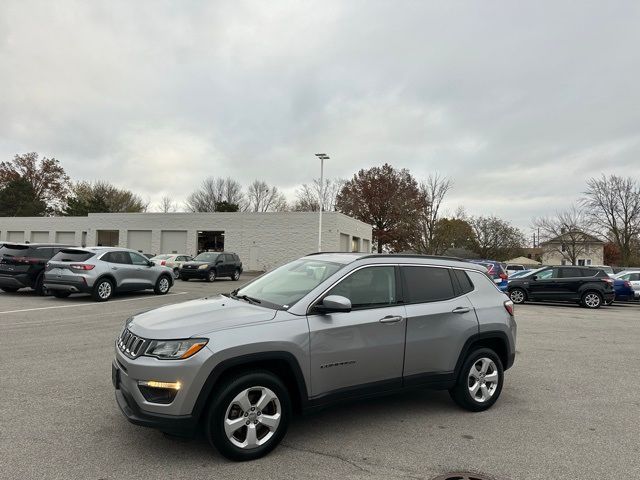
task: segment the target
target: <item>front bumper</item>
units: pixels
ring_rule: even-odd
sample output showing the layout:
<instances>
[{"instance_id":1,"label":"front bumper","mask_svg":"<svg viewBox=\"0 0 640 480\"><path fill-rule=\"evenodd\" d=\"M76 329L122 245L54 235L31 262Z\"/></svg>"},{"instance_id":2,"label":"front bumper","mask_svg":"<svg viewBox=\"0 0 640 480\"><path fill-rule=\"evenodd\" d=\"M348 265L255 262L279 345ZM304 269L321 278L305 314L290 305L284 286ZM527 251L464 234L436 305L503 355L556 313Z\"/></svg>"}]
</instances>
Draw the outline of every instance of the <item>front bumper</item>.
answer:
<instances>
[{"instance_id":1,"label":"front bumper","mask_svg":"<svg viewBox=\"0 0 640 480\"><path fill-rule=\"evenodd\" d=\"M186 278L190 279L194 278L201 279L207 279L208 269L180 269L180 278Z\"/></svg>"},{"instance_id":2,"label":"front bumper","mask_svg":"<svg viewBox=\"0 0 640 480\"><path fill-rule=\"evenodd\" d=\"M24 288L30 286L29 276L25 274L15 275L6 275L0 274L0 287L17 288Z\"/></svg>"},{"instance_id":3,"label":"front bumper","mask_svg":"<svg viewBox=\"0 0 640 480\"><path fill-rule=\"evenodd\" d=\"M177 435L191 436L195 433L197 426L196 418L191 415L169 415L144 411L140 409L131 393L123 387L120 381L121 371L114 360L112 364L112 380L115 390L115 397L119 408L128 421L136 425L158 429L164 432Z\"/></svg>"}]
</instances>

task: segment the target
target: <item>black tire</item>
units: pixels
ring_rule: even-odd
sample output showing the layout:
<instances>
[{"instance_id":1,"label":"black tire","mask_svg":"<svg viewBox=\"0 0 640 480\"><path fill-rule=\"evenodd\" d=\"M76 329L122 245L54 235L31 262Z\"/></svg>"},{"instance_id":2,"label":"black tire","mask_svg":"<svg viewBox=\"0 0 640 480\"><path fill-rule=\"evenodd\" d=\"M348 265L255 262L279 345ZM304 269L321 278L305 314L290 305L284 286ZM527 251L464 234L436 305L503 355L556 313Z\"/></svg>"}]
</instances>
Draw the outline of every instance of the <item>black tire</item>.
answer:
<instances>
[{"instance_id":1,"label":"black tire","mask_svg":"<svg viewBox=\"0 0 640 480\"><path fill-rule=\"evenodd\" d=\"M458 405L467 410L475 412L483 411L489 409L496 402L500 395L504 381L504 372L502 363L499 357L492 349L486 348L479 348L468 354L460 370L455 386L449 390L450 396ZM471 394L470 389L473 386L469 384L471 377L470 373L473 366L481 365L481 359L488 359L492 361L493 365L491 370L487 370L487 376L495 371L497 374L497 383L495 389L489 398L484 401L481 401ZM488 387L489 391L492 387Z\"/></svg>"},{"instance_id":2,"label":"black tire","mask_svg":"<svg viewBox=\"0 0 640 480\"><path fill-rule=\"evenodd\" d=\"M595 291L587 291L582 295L580 304L585 308L594 309L600 308L603 303L603 297L599 292Z\"/></svg>"},{"instance_id":3,"label":"black tire","mask_svg":"<svg viewBox=\"0 0 640 480\"><path fill-rule=\"evenodd\" d=\"M66 298L70 296L70 292L63 291L59 291L53 290L52 293L53 296L57 298Z\"/></svg>"},{"instance_id":4,"label":"black tire","mask_svg":"<svg viewBox=\"0 0 640 480\"><path fill-rule=\"evenodd\" d=\"M0 291L1 290L8 293L14 293L18 291L19 289L20 288L8 287L0 287Z\"/></svg>"},{"instance_id":5,"label":"black tire","mask_svg":"<svg viewBox=\"0 0 640 480\"><path fill-rule=\"evenodd\" d=\"M157 295L164 295L168 293L172 285L172 282L168 275L161 275L156 282L154 289L154 293Z\"/></svg>"},{"instance_id":6,"label":"black tire","mask_svg":"<svg viewBox=\"0 0 640 480\"><path fill-rule=\"evenodd\" d=\"M178 268L174 268L173 271L174 280L175 279L179 279L180 277L180 272Z\"/></svg>"},{"instance_id":7,"label":"black tire","mask_svg":"<svg viewBox=\"0 0 640 480\"><path fill-rule=\"evenodd\" d=\"M93 288L92 295L93 299L99 302L103 302L109 300L113 296L114 290L114 286L112 281L104 278L97 281Z\"/></svg>"},{"instance_id":8,"label":"black tire","mask_svg":"<svg viewBox=\"0 0 640 480\"><path fill-rule=\"evenodd\" d=\"M185 282L188 282L189 280L189 278L186 278L181 276L180 279Z\"/></svg>"},{"instance_id":9,"label":"black tire","mask_svg":"<svg viewBox=\"0 0 640 480\"><path fill-rule=\"evenodd\" d=\"M221 384L212 397L212 403L208 412L206 434L211 444L226 458L237 461L245 461L257 459L267 454L275 448L286 434L292 413L291 399L288 390L278 377L267 371L255 371L238 374ZM269 439L262 445L248 449L237 446L228 438L224 428L228 410L232 404L232 400L243 391L253 387L263 387L269 389L276 395L279 406L280 419L279 423ZM257 424L256 430L264 434L264 425ZM246 435L248 427L241 426L239 431ZM245 417L242 413L235 412L238 419ZM270 408L276 408L274 402Z\"/></svg>"},{"instance_id":10,"label":"black tire","mask_svg":"<svg viewBox=\"0 0 640 480\"><path fill-rule=\"evenodd\" d=\"M509 291L509 296L511 300L514 304L524 304L527 299L526 291L520 288L514 288L510 290Z\"/></svg>"},{"instance_id":11,"label":"black tire","mask_svg":"<svg viewBox=\"0 0 640 480\"><path fill-rule=\"evenodd\" d=\"M215 269L212 269L207 272L206 281L209 282L214 282L217 277L217 275Z\"/></svg>"},{"instance_id":12,"label":"black tire","mask_svg":"<svg viewBox=\"0 0 640 480\"><path fill-rule=\"evenodd\" d=\"M44 281L44 275L42 272L37 278L34 285L34 290L37 296L43 296L47 294L47 290L45 288L43 283Z\"/></svg>"},{"instance_id":13,"label":"black tire","mask_svg":"<svg viewBox=\"0 0 640 480\"><path fill-rule=\"evenodd\" d=\"M233 275L232 273L231 279L234 281L238 281L240 277L240 269L235 269Z\"/></svg>"}]
</instances>

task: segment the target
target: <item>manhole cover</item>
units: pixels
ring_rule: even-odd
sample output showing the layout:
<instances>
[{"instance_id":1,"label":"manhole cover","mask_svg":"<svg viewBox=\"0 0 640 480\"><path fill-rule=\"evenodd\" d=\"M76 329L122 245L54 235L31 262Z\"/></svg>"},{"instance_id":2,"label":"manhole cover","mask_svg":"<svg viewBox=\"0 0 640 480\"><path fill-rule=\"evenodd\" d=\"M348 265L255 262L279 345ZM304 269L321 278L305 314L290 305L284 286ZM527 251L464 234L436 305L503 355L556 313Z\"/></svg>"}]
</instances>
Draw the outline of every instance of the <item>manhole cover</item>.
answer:
<instances>
[{"instance_id":1,"label":"manhole cover","mask_svg":"<svg viewBox=\"0 0 640 480\"><path fill-rule=\"evenodd\" d=\"M431 480L499 480L495 477L483 474L467 472L451 472L437 477Z\"/></svg>"}]
</instances>

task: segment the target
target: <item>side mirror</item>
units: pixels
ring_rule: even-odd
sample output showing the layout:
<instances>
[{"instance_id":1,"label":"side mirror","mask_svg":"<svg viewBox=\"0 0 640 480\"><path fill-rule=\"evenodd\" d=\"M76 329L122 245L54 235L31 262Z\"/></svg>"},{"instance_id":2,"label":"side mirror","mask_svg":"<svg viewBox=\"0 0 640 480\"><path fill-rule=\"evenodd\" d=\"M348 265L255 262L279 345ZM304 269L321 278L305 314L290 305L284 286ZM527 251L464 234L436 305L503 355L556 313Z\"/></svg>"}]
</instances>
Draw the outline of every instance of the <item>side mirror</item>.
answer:
<instances>
[{"instance_id":1,"label":"side mirror","mask_svg":"<svg viewBox=\"0 0 640 480\"><path fill-rule=\"evenodd\" d=\"M321 303L315 305L314 309L320 313L328 313L349 312L352 310L352 306L351 301L347 298L342 296L336 295L329 295L323 299Z\"/></svg>"},{"instance_id":2,"label":"side mirror","mask_svg":"<svg viewBox=\"0 0 640 480\"><path fill-rule=\"evenodd\" d=\"M530 278L534 281L536 281L538 278L538 276L536 275L534 275Z\"/></svg>"},{"instance_id":3,"label":"side mirror","mask_svg":"<svg viewBox=\"0 0 640 480\"><path fill-rule=\"evenodd\" d=\"M152 267L155 266L155 263L151 261L148 261L148 267Z\"/></svg>"}]
</instances>

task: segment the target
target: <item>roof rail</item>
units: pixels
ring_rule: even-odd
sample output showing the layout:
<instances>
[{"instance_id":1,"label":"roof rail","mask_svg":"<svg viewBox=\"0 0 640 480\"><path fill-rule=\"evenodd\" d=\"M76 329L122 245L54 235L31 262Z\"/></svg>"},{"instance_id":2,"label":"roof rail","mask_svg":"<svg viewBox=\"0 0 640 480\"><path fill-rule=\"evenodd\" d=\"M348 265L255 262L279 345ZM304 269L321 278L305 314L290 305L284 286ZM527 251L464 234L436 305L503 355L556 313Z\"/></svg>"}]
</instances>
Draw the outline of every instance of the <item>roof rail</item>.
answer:
<instances>
[{"instance_id":1,"label":"roof rail","mask_svg":"<svg viewBox=\"0 0 640 480\"><path fill-rule=\"evenodd\" d=\"M327 251L323 251L319 252L313 252L306 255L304 256L309 256L325 254L361 254L364 252L353 252Z\"/></svg>"},{"instance_id":2,"label":"roof rail","mask_svg":"<svg viewBox=\"0 0 640 480\"><path fill-rule=\"evenodd\" d=\"M354 252L325 251L321 252L314 252L305 256L310 256L324 254L359 254L361 259L382 257L389 258L387 257L398 258L410 258L433 259L446 260L453 261L468 262L469 260L458 257L433 255L410 254L394 253L386 254L388 253L381 253L367 254L363 252Z\"/></svg>"}]
</instances>

